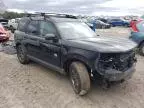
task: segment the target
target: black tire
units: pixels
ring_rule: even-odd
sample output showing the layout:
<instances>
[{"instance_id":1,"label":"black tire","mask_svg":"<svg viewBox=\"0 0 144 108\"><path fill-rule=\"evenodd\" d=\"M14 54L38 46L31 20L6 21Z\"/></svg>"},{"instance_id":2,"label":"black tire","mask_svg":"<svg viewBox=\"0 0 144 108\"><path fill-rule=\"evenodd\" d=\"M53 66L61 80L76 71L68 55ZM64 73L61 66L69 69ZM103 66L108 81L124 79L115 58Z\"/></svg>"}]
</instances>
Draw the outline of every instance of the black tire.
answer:
<instances>
[{"instance_id":1,"label":"black tire","mask_svg":"<svg viewBox=\"0 0 144 108\"><path fill-rule=\"evenodd\" d=\"M90 82L91 84L89 74L87 69L84 64L83 64L79 62L73 62L70 66L69 70L70 74L70 78L72 86L76 94L80 95L81 96L82 96L88 93L88 92L90 88Z\"/></svg>"},{"instance_id":2,"label":"black tire","mask_svg":"<svg viewBox=\"0 0 144 108\"><path fill-rule=\"evenodd\" d=\"M23 64L28 64L29 63L29 59L28 59L25 47L22 45L18 45L16 48L17 52L17 56L20 63Z\"/></svg>"},{"instance_id":3,"label":"black tire","mask_svg":"<svg viewBox=\"0 0 144 108\"><path fill-rule=\"evenodd\" d=\"M139 49L140 55L144 56L144 42L140 45Z\"/></svg>"}]
</instances>

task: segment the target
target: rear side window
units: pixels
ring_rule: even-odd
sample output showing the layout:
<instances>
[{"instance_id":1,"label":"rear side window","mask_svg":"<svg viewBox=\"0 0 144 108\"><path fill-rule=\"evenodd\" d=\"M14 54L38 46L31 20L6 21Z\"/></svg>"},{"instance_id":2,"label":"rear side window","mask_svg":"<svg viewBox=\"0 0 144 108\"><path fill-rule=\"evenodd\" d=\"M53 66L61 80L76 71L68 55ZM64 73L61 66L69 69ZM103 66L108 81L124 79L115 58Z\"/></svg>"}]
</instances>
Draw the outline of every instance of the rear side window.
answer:
<instances>
[{"instance_id":1,"label":"rear side window","mask_svg":"<svg viewBox=\"0 0 144 108\"><path fill-rule=\"evenodd\" d=\"M143 21L139 23L138 22L137 27L140 32L144 32L144 21Z\"/></svg>"},{"instance_id":2,"label":"rear side window","mask_svg":"<svg viewBox=\"0 0 144 108\"><path fill-rule=\"evenodd\" d=\"M25 26L28 21L29 20L23 19L21 21L20 19L18 26L18 30L21 31L25 32Z\"/></svg>"}]
</instances>

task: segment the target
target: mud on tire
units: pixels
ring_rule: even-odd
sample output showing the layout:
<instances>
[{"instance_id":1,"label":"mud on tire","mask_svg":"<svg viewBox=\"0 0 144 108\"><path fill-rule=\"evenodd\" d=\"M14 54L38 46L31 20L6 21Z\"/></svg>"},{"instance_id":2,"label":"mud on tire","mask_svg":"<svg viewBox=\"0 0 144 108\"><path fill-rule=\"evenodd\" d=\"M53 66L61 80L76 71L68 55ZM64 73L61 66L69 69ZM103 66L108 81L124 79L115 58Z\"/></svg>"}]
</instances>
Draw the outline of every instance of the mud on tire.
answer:
<instances>
[{"instance_id":1,"label":"mud on tire","mask_svg":"<svg viewBox=\"0 0 144 108\"><path fill-rule=\"evenodd\" d=\"M69 70L70 74L70 79L72 84L73 90L74 88L75 93L81 96L87 94L90 88L90 78L88 72L88 71L85 65L79 62L73 62L70 66Z\"/></svg>"},{"instance_id":2,"label":"mud on tire","mask_svg":"<svg viewBox=\"0 0 144 108\"><path fill-rule=\"evenodd\" d=\"M18 45L16 48L17 52L17 56L20 63L24 64L28 64L29 63L29 59L28 59L25 47L22 45Z\"/></svg>"}]
</instances>

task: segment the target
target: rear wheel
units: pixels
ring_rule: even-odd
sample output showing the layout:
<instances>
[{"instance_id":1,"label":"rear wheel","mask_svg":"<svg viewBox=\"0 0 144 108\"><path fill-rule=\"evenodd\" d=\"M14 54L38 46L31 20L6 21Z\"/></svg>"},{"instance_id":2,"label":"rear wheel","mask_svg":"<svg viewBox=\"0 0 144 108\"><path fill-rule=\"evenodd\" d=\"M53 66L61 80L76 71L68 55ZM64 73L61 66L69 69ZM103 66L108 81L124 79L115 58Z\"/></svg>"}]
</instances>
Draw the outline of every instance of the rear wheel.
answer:
<instances>
[{"instance_id":1,"label":"rear wheel","mask_svg":"<svg viewBox=\"0 0 144 108\"><path fill-rule=\"evenodd\" d=\"M144 56L144 41L140 46L139 50L141 55Z\"/></svg>"},{"instance_id":2,"label":"rear wheel","mask_svg":"<svg viewBox=\"0 0 144 108\"><path fill-rule=\"evenodd\" d=\"M20 63L24 64L28 64L29 63L29 59L28 59L25 47L21 45L18 45L16 49L17 49L17 56Z\"/></svg>"},{"instance_id":3,"label":"rear wheel","mask_svg":"<svg viewBox=\"0 0 144 108\"><path fill-rule=\"evenodd\" d=\"M81 96L87 94L90 88L90 79L87 68L86 69L85 65L79 62L73 62L70 66L69 70L70 74L70 79L72 84L73 90L74 88L75 93Z\"/></svg>"}]
</instances>

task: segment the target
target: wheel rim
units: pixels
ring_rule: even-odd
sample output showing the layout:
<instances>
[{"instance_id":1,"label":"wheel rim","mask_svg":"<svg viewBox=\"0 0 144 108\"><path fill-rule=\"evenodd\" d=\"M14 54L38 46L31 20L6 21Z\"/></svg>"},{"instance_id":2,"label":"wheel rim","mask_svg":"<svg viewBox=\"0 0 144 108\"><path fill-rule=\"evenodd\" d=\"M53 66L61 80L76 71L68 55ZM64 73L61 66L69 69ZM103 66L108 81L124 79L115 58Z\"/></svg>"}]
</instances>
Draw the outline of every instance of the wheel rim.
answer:
<instances>
[{"instance_id":1,"label":"wheel rim","mask_svg":"<svg viewBox=\"0 0 144 108\"><path fill-rule=\"evenodd\" d=\"M72 69L71 72L71 81L73 88L76 93L78 93L80 88L79 79L79 77L76 71L77 70Z\"/></svg>"},{"instance_id":2,"label":"wheel rim","mask_svg":"<svg viewBox=\"0 0 144 108\"><path fill-rule=\"evenodd\" d=\"M18 57L20 61L23 61L24 57L24 53L21 47L19 45L18 50Z\"/></svg>"}]
</instances>

